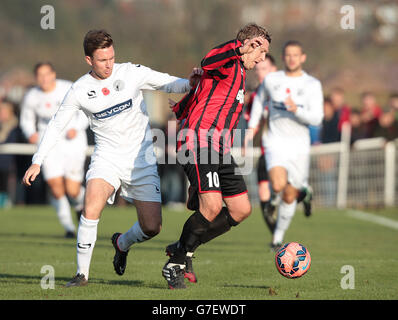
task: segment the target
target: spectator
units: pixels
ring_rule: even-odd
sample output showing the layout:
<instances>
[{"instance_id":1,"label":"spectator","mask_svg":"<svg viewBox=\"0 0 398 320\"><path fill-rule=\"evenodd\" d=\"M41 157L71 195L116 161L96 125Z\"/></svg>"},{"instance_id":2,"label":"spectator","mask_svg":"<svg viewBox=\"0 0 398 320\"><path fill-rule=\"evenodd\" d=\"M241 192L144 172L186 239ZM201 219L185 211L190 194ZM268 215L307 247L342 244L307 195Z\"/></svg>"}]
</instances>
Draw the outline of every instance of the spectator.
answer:
<instances>
[{"instance_id":1,"label":"spectator","mask_svg":"<svg viewBox=\"0 0 398 320\"><path fill-rule=\"evenodd\" d=\"M349 122L350 120L351 109L345 101L345 93L343 89L339 87L334 87L336 88L333 88L330 94L330 100L335 112L336 112L338 121L338 130L341 134L342 127L344 122Z\"/></svg>"},{"instance_id":2,"label":"spectator","mask_svg":"<svg viewBox=\"0 0 398 320\"><path fill-rule=\"evenodd\" d=\"M17 142L17 135L18 121L14 113L14 108L12 104L8 102L0 102L0 144L9 143L13 143ZM4 208L9 202L8 197L8 185L9 175L15 160L13 155L7 154L0 154L0 208Z\"/></svg>"},{"instance_id":3,"label":"spectator","mask_svg":"<svg viewBox=\"0 0 398 320\"><path fill-rule=\"evenodd\" d=\"M322 123L322 127L320 137L322 143L327 143L336 142L340 141L341 135L339 128L340 119L339 118L339 113L335 111L334 107L330 98L326 97L324 100L324 118Z\"/></svg>"},{"instance_id":4,"label":"spectator","mask_svg":"<svg viewBox=\"0 0 398 320\"><path fill-rule=\"evenodd\" d=\"M354 109L351 112L350 118L351 130L351 144L352 144L357 140L366 138L365 137L365 129L362 123L360 110Z\"/></svg>"},{"instance_id":5,"label":"spectator","mask_svg":"<svg viewBox=\"0 0 398 320\"><path fill-rule=\"evenodd\" d=\"M397 121L398 121L398 92L396 93L392 93L389 98L388 103L388 107L394 114Z\"/></svg>"},{"instance_id":6,"label":"spectator","mask_svg":"<svg viewBox=\"0 0 398 320\"><path fill-rule=\"evenodd\" d=\"M378 125L379 118L382 114L382 110L376 101L375 95L371 92L365 92L361 94L361 120L363 124L365 132L365 138L370 138L375 137L375 131Z\"/></svg>"},{"instance_id":7,"label":"spectator","mask_svg":"<svg viewBox=\"0 0 398 320\"><path fill-rule=\"evenodd\" d=\"M387 109L379 118L378 124L375 130L375 135L378 136L383 137L388 141L394 140L394 139L398 138L398 94L392 94L389 99Z\"/></svg>"},{"instance_id":8,"label":"spectator","mask_svg":"<svg viewBox=\"0 0 398 320\"><path fill-rule=\"evenodd\" d=\"M330 207L336 205L337 179L337 167L335 155L329 154L317 156L317 166L323 177L319 188L324 196L323 201L324 205ZM320 135L321 143L339 142L341 134L338 129L339 119L339 113L335 110L330 97L324 97L324 117L322 124Z\"/></svg>"}]
</instances>

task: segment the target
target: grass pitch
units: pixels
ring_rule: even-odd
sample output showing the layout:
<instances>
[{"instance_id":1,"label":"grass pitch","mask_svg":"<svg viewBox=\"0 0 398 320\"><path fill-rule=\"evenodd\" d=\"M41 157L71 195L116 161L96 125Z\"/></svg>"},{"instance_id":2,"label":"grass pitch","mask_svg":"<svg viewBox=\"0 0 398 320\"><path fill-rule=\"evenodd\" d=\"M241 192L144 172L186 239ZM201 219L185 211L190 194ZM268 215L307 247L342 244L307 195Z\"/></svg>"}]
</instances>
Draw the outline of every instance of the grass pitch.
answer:
<instances>
[{"instance_id":1,"label":"grass pitch","mask_svg":"<svg viewBox=\"0 0 398 320\"><path fill-rule=\"evenodd\" d=\"M398 299L398 278L395 273L398 268L398 230L354 218L345 211L333 210L316 210L313 216L306 218L301 211L297 212L285 237L286 242L297 241L307 246L312 258L311 270L300 279L284 279L277 271L274 264L274 255L269 249L270 235L262 219L259 209L255 209L248 219L228 233L199 248L195 253L194 266L199 282L195 284L187 283L188 290L168 290L166 282L161 275L161 269L167 259L164 252L165 246L179 237L183 224L190 213L186 210L180 211L163 208L163 229L157 237L147 242L134 245L129 252L126 274L120 277L114 273L112 262L114 251L110 239L114 232L124 232L137 220L134 207L108 207L104 210L98 229L98 236L91 264L89 286L80 288L63 288L64 284L72 278L76 270L76 240L63 238L64 232L57 219L54 210L48 206L29 206L0 211L0 299L124 299L141 300L186 299L210 300L239 299L263 300L286 299ZM42 269L47 264L55 269L55 289L42 289L41 282L43 276ZM343 267L348 265L354 268L354 289L342 289L341 282L346 273L341 273ZM398 221L398 214L396 209L375 212L374 214Z\"/></svg>"}]
</instances>

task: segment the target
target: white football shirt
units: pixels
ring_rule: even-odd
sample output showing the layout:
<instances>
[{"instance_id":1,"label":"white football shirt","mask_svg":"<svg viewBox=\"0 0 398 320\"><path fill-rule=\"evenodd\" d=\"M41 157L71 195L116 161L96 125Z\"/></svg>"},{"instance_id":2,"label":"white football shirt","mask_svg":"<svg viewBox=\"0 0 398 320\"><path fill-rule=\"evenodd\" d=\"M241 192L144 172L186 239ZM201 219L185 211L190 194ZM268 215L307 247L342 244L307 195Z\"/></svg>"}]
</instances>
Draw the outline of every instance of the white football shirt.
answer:
<instances>
[{"instance_id":1,"label":"white football shirt","mask_svg":"<svg viewBox=\"0 0 398 320\"><path fill-rule=\"evenodd\" d=\"M129 63L115 63L110 77L102 80L97 80L88 73L83 76L74 83L66 96L59 109L47 127L45 135L32 162L36 164L41 164L46 154L55 144L60 133L70 120L76 110L82 110L88 117L91 129L94 133L95 141L95 149L91 160L100 157L122 168L146 167L149 162L157 163L153 153L151 135L148 116L142 93L144 89L178 93L184 93L190 90L189 81L172 76L168 74L155 71L142 65Z\"/></svg>"},{"instance_id":2,"label":"white football shirt","mask_svg":"<svg viewBox=\"0 0 398 320\"><path fill-rule=\"evenodd\" d=\"M266 148L283 148L290 147L295 150L299 148L303 152L309 152L310 146L310 140L309 125L319 125L323 118L323 96L322 87L320 81L303 71L302 75L298 77L290 77L285 74L285 71L277 71L267 75L258 90L257 94L254 99L250 120L248 124L249 128L255 128L260 120L263 112L264 101L267 101L269 109L268 114L268 131L265 138L265 143ZM296 113L287 111L284 102L289 95L298 107Z\"/></svg>"},{"instance_id":3,"label":"white football shirt","mask_svg":"<svg viewBox=\"0 0 398 320\"><path fill-rule=\"evenodd\" d=\"M59 108L66 94L71 87L72 82L67 80L57 79L55 89L50 92L45 92L38 87L34 87L28 90L21 105L20 126L27 140L32 135L37 132L39 133L39 142L49 122ZM75 128L78 132L75 139L82 140L83 142L87 140L85 131L88 126L87 118L83 112L77 111L73 115L71 120L65 130ZM66 140L66 136L62 136L61 139Z\"/></svg>"}]
</instances>

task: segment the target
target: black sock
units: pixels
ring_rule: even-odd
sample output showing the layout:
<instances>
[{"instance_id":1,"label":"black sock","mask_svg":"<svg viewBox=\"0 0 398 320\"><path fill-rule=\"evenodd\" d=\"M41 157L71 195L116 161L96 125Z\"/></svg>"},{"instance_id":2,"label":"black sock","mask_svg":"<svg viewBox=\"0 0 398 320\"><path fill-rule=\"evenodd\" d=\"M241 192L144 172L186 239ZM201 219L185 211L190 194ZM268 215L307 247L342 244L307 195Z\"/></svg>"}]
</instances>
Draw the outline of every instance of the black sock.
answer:
<instances>
[{"instance_id":1,"label":"black sock","mask_svg":"<svg viewBox=\"0 0 398 320\"><path fill-rule=\"evenodd\" d=\"M260 206L263 213L264 213L269 203L269 201L260 201Z\"/></svg>"},{"instance_id":2,"label":"black sock","mask_svg":"<svg viewBox=\"0 0 398 320\"><path fill-rule=\"evenodd\" d=\"M183 264L185 263L185 257L187 252L192 252L199 246L201 241L200 239L203 234L206 233L209 227L210 223L199 211L196 211L188 218L183 227L182 233L179 241L180 245L176 253L171 257L170 262L174 263Z\"/></svg>"}]
</instances>

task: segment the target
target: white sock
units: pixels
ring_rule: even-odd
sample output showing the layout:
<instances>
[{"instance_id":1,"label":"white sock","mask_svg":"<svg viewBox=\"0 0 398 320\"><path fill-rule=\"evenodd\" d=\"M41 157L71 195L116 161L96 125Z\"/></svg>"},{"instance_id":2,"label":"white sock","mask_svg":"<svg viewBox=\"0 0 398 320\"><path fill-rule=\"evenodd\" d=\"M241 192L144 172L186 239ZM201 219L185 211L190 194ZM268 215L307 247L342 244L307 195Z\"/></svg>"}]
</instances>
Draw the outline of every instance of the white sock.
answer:
<instances>
[{"instance_id":1,"label":"white sock","mask_svg":"<svg viewBox=\"0 0 398 320\"><path fill-rule=\"evenodd\" d=\"M119 237L117 243L120 250L125 251L129 250L132 244L145 241L151 238L144 233L141 228L138 221L130 228L130 229Z\"/></svg>"},{"instance_id":2,"label":"white sock","mask_svg":"<svg viewBox=\"0 0 398 320\"><path fill-rule=\"evenodd\" d=\"M91 259L97 236L97 227L99 219L95 220L91 220L87 219L82 215L80 220L77 237L77 273L84 274L86 279L88 280L90 263Z\"/></svg>"},{"instance_id":3,"label":"white sock","mask_svg":"<svg viewBox=\"0 0 398 320\"><path fill-rule=\"evenodd\" d=\"M66 195L65 195L58 199L52 196L50 200L51 204L55 207L58 218L61 224L64 228L67 231L74 232L75 230L75 226L73 222L71 214L71 210L68 199L67 199Z\"/></svg>"},{"instance_id":4,"label":"white sock","mask_svg":"<svg viewBox=\"0 0 398 320\"><path fill-rule=\"evenodd\" d=\"M76 211L80 211L82 210L84 205L85 187L83 186L81 186L80 189L78 196L74 198L70 198L72 206L73 206Z\"/></svg>"},{"instance_id":5,"label":"white sock","mask_svg":"<svg viewBox=\"0 0 398 320\"><path fill-rule=\"evenodd\" d=\"M273 244L278 244L283 242L283 240L285 233L288 228L293 217L296 209L297 202L296 200L290 204L287 203L282 200L279 206L278 211L278 215L277 220L276 227L273 238Z\"/></svg>"}]
</instances>

